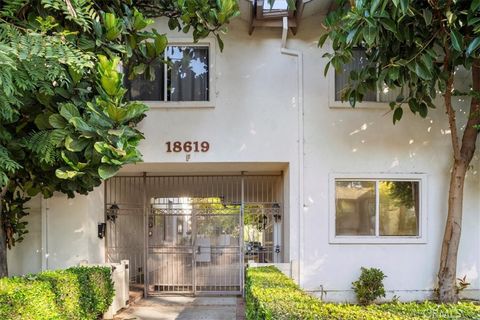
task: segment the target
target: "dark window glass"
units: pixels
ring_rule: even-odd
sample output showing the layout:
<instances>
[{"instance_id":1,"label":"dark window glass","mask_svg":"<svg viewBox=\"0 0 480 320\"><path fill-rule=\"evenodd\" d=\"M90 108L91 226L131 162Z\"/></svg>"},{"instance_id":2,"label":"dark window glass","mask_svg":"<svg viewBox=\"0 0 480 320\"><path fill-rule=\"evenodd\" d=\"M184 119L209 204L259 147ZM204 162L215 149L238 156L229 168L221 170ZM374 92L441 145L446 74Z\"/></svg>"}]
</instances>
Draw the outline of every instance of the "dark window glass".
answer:
<instances>
[{"instance_id":1,"label":"dark window glass","mask_svg":"<svg viewBox=\"0 0 480 320\"><path fill-rule=\"evenodd\" d=\"M155 73L155 80L150 81L141 76L131 81L127 81L127 86L129 89L129 100L152 101L209 101L209 62L208 47L196 46L168 46L166 52L166 58L170 63L166 66L161 63L154 65ZM166 68L167 73L167 84L164 80L165 78L164 73ZM167 86L166 91L168 96L164 97L165 86Z\"/></svg>"},{"instance_id":2,"label":"dark window glass","mask_svg":"<svg viewBox=\"0 0 480 320\"><path fill-rule=\"evenodd\" d=\"M129 100L148 101L164 101L164 65L160 63L153 65L155 72L155 80L147 80L144 75L140 75L132 81L127 80L128 96Z\"/></svg>"},{"instance_id":3,"label":"dark window glass","mask_svg":"<svg viewBox=\"0 0 480 320\"><path fill-rule=\"evenodd\" d=\"M170 62L168 69L168 101L208 101L209 82L208 57L208 47L191 47L171 46L167 48L167 58Z\"/></svg>"}]
</instances>

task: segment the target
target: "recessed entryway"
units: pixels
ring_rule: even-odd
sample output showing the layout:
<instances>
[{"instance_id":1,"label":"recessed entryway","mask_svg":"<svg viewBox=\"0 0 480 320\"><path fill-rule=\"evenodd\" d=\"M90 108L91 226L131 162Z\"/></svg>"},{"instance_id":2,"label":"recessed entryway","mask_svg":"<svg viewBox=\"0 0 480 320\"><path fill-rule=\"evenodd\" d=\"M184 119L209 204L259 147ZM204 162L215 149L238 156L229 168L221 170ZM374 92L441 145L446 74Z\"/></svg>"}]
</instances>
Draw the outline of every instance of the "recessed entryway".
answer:
<instances>
[{"instance_id":1,"label":"recessed entryway","mask_svg":"<svg viewBox=\"0 0 480 320\"><path fill-rule=\"evenodd\" d=\"M260 175L225 175L155 176L151 175L133 176L117 176L107 181L105 186L106 244L106 261L111 262L130 260L130 283L144 285L148 296L163 294L210 295L243 294L244 268L248 260L263 263L283 262L283 178L280 172Z\"/></svg>"}]
</instances>

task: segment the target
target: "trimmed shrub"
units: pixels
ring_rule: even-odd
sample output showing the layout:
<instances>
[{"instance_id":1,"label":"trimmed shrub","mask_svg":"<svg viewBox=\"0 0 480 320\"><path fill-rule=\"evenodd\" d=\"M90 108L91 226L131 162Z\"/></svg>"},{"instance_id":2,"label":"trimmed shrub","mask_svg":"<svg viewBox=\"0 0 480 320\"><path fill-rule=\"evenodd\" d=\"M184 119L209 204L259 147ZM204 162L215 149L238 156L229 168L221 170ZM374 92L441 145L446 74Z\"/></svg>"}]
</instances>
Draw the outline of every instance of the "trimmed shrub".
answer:
<instances>
[{"instance_id":1,"label":"trimmed shrub","mask_svg":"<svg viewBox=\"0 0 480 320\"><path fill-rule=\"evenodd\" d=\"M55 296L55 302L60 312L68 319L80 319L82 315L82 310L78 307L78 303L80 300L80 288L77 276L73 273L62 270L57 271L46 271L41 273L36 276L36 279L50 284L50 288Z\"/></svg>"},{"instance_id":2,"label":"trimmed shrub","mask_svg":"<svg viewBox=\"0 0 480 320\"><path fill-rule=\"evenodd\" d=\"M290 279L273 266L268 267L252 268L247 269L245 290L246 300L246 319L251 320L281 320L285 319L326 320L435 320L467 320L480 319L480 306L469 303L463 303L446 305L436 304L431 302L419 303L390 303L378 305L372 305L365 307L357 305L324 303L316 298L305 293Z\"/></svg>"},{"instance_id":3,"label":"trimmed shrub","mask_svg":"<svg viewBox=\"0 0 480 320\"><path fill-rule=\"evenodd\" d=\"M79 305L84 315L89 319L96 319L97 316L105 312L113 301L114 291L114 285L111 276L111 269L104 267L76 267L65 270L74 274L77 276L78 284L80 288L80 298Z\"/></svg>"},{"instance_id":4,"label":"trimmed shrub","mask_svg":"<svg viewBox=\"0 0 480 320\"><path fill-rule=\"evenodd\" d=\"M66 270L48 271L29 276L0 279L0 319L5 320L92 320L98 319L108 308L113 300L114 290L110 269L106 267L75 267Z\"/></svg>"},{"instance_id":5,"label":"trimmed shrub","mask_svg":"<svg viewBox=\"0 0 480 320\"><path fill-rule=\"evenodd\" d=\"M358 300L361 305L366 305L370 304L380 297L385 297L385 291L383 281L386 277L384 273L380 269L374 268L367 268L361 267L361 274L358 280L352 283L352 285Z\"/></svg>"},{"instance_id":6,"label":"trimmed shrub","mask_svg":"<svg viewBox=\"0 0 480 320\"><path fill-rule=\"evenodd\" d=\"M271 320L294 319L315 319L370 320L386 319L393 320L399 320L403 318L381 310L366 310L359 306L339 304L327 304L301 290L293 281L282 273L276 268L272 266L249 269L247 271L245 290L246 298L246 318L249 320L258 320L262 319Z\"/></svg>"},{"instance_id":7,"label":"trimmed shrub","mask_svg":"<svg viewBox=\"0 0 480 320\"><path fill-rule=\"evenodd\" d=\"M25 278L6 278L0 279L0 319L5 320L62 320L67 318L62 316L55 302L55 295L52 291L49 283L36 280L32 280Z\"/></svg>"}]
</instances>

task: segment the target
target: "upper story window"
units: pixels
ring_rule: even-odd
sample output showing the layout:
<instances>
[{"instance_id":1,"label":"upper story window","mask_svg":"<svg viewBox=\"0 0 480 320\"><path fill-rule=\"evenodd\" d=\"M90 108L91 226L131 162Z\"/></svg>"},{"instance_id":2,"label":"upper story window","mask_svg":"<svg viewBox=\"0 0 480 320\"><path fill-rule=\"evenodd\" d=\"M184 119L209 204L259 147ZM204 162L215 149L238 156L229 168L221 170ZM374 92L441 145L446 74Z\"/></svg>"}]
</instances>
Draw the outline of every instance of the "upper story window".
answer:
<instances>
[{"instance_id":1,"label":"upper story window","mask_svg":"<svg viewBox=\"0 0 480 320\"><path fill-rule=\"evenodd\" d=\"M349 106L348 102L341 102L342 90L347 86L351 71L360 71L367 66L367 59L364 48L353 48L352 53L353 58L350 63L344 64L342 70L334 72L334 79L332 79L334 92L333 99L330 99L330 106L337 107ZM386 106L388 102L397 100L396 98L400 92L400 89L390 89L384 83L381 88L377 87L376 90L370 90L364 95L363 100L358 106L363 106L378 107L380 102Z\"/></svg>"},{"instance_id":2,"label":"upper story window","mask_svg":"<svg viewBox=\"0 0 480 320\"><path fill-rule=\"evenodd\" d=\"M129 99L133 100L157 102L206 102L210 101L210 66L209 45L170 45L166 48L165 57L168 63L159 63L154 66L155 80L151 81L140 76L133 80L127 82L129 89Z\"/></svg>"},{"instance_id":3,"label":"upper story window","mask_svg":"<svg viewBox=\"0 0 480 320\"><path fill-rule=\"evenodd\" d=\"M378 178L337 178L333 179L334 201L331 219L333 219L331 238L332 242L404 242L410 240L417 242L424 240L425 215L424 204L423 176L396 177L392 176Z\"/></svg>"}]
</instances>

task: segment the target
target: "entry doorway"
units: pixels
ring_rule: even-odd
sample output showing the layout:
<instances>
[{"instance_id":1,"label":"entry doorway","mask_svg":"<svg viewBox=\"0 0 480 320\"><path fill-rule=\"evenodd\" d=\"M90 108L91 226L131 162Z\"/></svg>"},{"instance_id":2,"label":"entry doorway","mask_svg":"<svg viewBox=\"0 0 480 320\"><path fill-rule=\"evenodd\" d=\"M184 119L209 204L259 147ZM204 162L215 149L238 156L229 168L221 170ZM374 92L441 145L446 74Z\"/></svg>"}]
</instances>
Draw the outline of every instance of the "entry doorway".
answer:
<instances>
[{"instance_id":1,"label":"entry doorway","mask_svg":"<svg viewBox=\"0 0 480 320\"><path fill-rule=\"evenodd\" d=\"M106 246L106 261L117 262L124 259L130 260L130 275L133 283L144 286L148 295L165 294L242 294L245 262L252 260L258 262L282 262L283 252L282 222L283 208L283 186L281 174L266 175L155 176L120 176L109 179L105 184Z\"/></svg>"}]
</instances>

